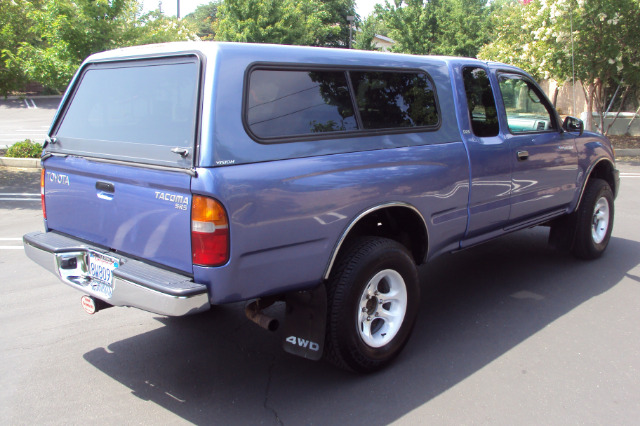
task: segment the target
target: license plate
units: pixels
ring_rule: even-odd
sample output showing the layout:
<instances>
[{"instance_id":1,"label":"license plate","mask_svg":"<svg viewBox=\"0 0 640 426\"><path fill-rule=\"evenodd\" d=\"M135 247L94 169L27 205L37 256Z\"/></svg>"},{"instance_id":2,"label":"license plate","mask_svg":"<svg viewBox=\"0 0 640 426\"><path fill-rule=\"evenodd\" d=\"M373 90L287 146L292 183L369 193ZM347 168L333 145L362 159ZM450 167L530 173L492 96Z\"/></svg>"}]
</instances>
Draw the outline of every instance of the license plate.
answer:
<instances>
[{"instance_id":1,"label":"license plate","mask_svg":"<svg viewBox=\"0 0 640 426\"><path fill-rule=\"evenodd\" d=\"M110 298L113 290L113 270L117 268L119 265L118 259L110 256L95 252L90 251L88 257L89 261L88 270L89 274L92 279L92 289Z\"/></svg>"}]
</instances>

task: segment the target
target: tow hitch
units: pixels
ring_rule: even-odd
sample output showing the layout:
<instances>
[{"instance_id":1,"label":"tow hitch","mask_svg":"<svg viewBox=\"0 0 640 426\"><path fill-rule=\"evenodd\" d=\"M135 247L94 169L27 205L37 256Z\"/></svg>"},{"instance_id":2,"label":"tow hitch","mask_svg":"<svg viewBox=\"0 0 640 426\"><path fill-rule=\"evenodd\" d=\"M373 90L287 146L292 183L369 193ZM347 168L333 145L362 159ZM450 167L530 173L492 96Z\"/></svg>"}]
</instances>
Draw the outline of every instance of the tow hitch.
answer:
<instances>
[{"instance_id":1,"label":"tow hitch","mask_svg":"<svg viewBox=\"0 0 640 426\"><path fill-rule=\"evenodd\" d=\"M99 311L114 306L101 300L87 295L83 295L81 299L81 303L84 310L89 314L93 314Z\"/></svg>"}]
</instances>

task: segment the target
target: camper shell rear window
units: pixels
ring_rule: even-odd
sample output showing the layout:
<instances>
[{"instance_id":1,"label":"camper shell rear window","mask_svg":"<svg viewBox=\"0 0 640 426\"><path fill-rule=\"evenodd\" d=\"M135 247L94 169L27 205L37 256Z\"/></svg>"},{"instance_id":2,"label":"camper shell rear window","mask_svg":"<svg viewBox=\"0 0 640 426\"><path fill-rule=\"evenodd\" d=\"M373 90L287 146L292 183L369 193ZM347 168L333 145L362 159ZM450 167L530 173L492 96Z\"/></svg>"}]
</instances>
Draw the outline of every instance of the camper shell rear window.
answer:
<instances>
[{"instance_id":1,"label":"camper shell rear window","mask_svg":"<svg viewBox=\"0 0 640 426\"><path fill-rule=\"evenodd\" d=\"M91 64L84 68L64 111L54 130L55 144L50 146L49 151L94 157L176 167L191 167L197 132L200 67L198 58L194 55L172 58Z\"/></svg>"},{"instance_id":2,"label":"camper shell rear window","mask_svg":"<svg viewBox=\"0 0 640 426\"><path fill-rule=\"evenodd\" d=\"M424 70L372 69L350 69L291 67L260 64L250 68L245 81L244 120L246 130L258 142L272 143L363 135L367 132L411 132L438 129L440 122L440 117L435 86L430 76Z\"/></svg>"}]
</instances>

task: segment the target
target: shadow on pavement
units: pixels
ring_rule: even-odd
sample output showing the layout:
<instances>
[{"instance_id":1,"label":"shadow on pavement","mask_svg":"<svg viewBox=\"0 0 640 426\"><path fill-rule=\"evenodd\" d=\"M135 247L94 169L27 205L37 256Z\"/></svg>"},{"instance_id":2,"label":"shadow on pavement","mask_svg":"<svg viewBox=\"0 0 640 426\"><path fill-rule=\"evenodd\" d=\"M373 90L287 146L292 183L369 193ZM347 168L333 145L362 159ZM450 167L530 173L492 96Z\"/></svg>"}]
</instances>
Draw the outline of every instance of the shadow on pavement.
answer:
<instances>
[{"instance_id":1,"label":"shadow on pavement","mask_svg":"<svg viewBox=\"0 0 640 426\"><path fill-rule=\"evenodd\" d=\"M612 288L640 261L640 243L614 237L603 259L590 262L580 261L547 248L547 229L536 227L461 253L443 256L421 269L423 288L421 311L412 338L402 354L390 368L373 375L361 376L340 371L325 363L310 362L282 353L278 340L282 335L265 332L243 319L242 305L221 306L203 315L183 318L157 318L164 327L87 352L83 358L101 371L131 389L135 396L155 403L192 423L320 423L341 424L357 422L373 425L388 424L424 404L475 373L574 308Z\"/></svg>"},{"instance_id":2,"label":"shadow on pavement","mask_svg":"<svg viewBox=\"0 0 640 426\"><path fill-rule=\"evenodd\" d=\"M0 208L14 210L41 210L40 191L40 169L23 169L8 167L0 167Z\"/></svg>"}]
</instances>

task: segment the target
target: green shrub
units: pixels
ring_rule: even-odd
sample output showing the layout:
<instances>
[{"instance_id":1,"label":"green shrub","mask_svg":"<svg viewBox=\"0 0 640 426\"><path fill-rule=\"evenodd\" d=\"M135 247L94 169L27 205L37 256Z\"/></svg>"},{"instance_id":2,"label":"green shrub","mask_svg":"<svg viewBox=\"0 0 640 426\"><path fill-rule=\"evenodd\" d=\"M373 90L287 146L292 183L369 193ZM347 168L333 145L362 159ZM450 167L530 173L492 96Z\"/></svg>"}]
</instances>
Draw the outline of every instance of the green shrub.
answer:
<instances>
[{"instance_id":1,"label":"green shrub","mask_svg":"<svg viewBox=\"0 0 640 426\"><path fill-rule=\"evenodd\" d=\"M6 154L7 157L20 158L40 158L42 151L42 145L35 143L28 139L16 143L7 149Z\"/></svg>"}]
</instances>

